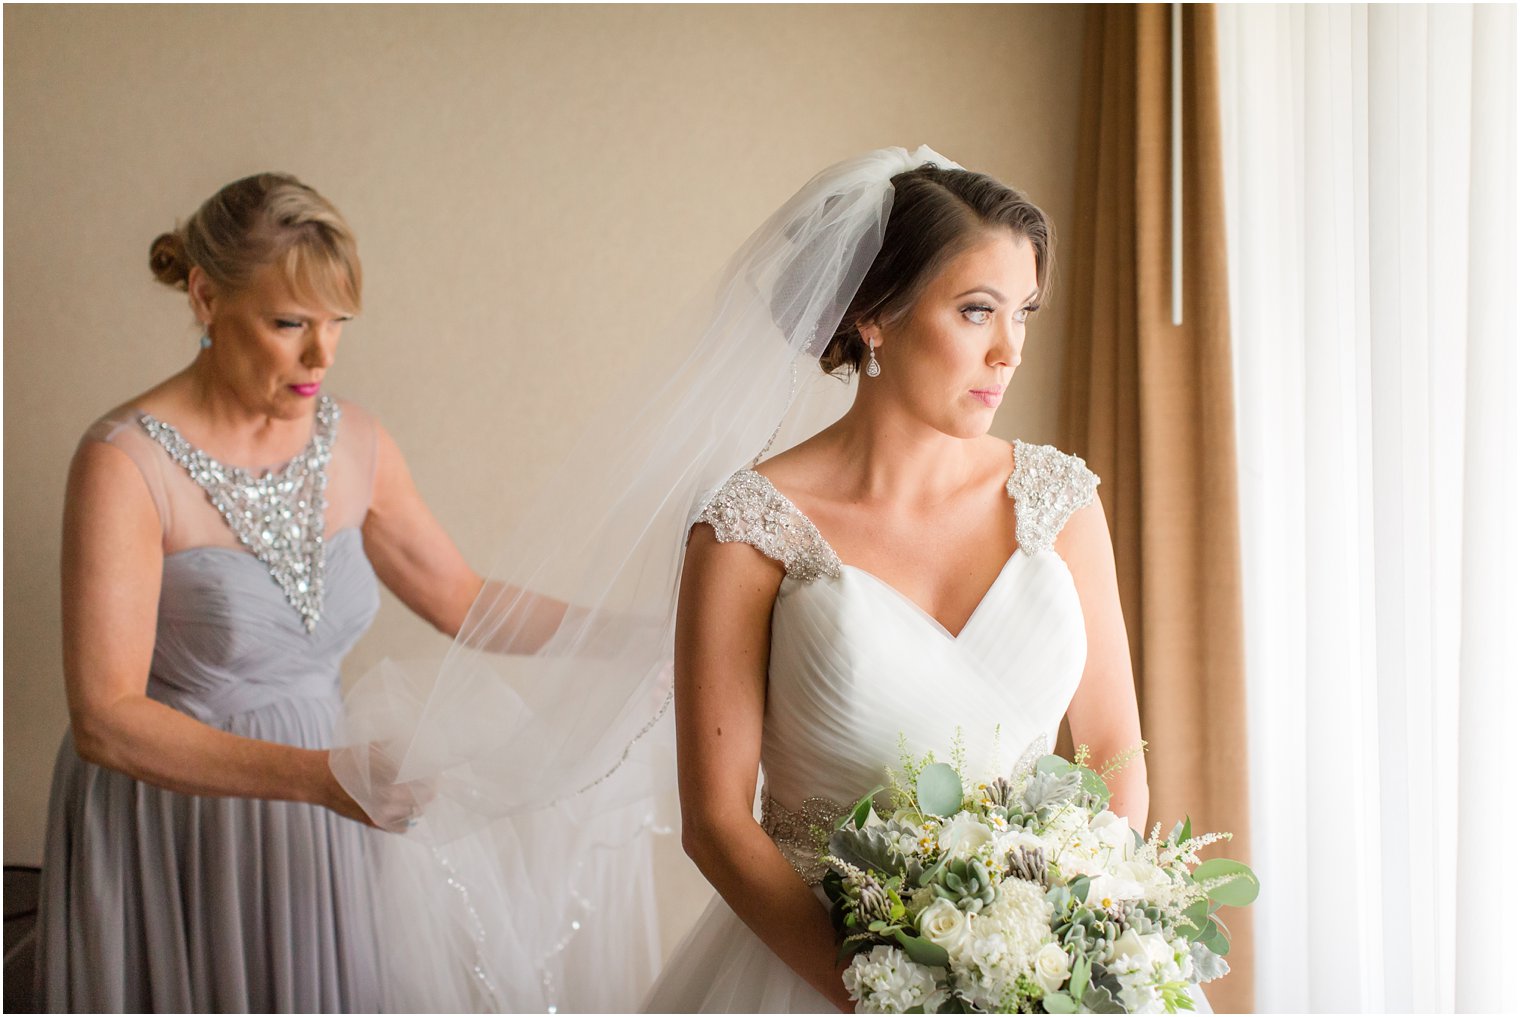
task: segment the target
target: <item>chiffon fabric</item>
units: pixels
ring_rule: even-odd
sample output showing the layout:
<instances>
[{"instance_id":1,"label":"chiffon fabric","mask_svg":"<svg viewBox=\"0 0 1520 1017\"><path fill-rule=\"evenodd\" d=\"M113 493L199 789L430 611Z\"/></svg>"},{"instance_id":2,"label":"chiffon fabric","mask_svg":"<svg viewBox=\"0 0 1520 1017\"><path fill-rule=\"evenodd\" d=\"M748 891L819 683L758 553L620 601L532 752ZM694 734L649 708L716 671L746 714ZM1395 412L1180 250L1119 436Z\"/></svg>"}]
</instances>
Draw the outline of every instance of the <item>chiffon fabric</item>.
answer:
<instances>
[{"instance_id":1,"label":"chiffon fabric","mask_svg":"<svg viewBox=\"0 0 1520 1017\"><path fill-rule=\"evenodd\" d=\"M81 760L67 734L58 753L51 791L39 915L39 1000L48 1011L372 1012L386 1005L371 869L382 834L312 804L178 794ZM343 402L328 469L324 607L311 634L263 564L243 547L201 490L143 429L131 407L108 415L90 429L83 441L108 443L135 463L160 513L164 558L148 696L207 724L239 735L312 749L327 747L341 707L338 666L379 609L378 587L358 530L367 511L375 466L375 424L361 408Z\"/></svg>"}]
</instances>

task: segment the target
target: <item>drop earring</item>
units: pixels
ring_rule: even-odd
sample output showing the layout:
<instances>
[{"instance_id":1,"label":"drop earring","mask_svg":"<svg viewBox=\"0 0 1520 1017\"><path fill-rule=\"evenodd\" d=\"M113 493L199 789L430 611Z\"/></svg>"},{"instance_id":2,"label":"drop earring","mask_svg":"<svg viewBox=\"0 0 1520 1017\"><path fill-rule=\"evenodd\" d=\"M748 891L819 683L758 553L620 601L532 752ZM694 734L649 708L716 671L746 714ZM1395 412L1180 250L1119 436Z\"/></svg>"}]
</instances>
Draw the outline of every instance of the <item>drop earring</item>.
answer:
<instances>
[{"instance_id":1,"label":"drop earring","mask_svg":"<svg viewBox=\"0 0 1520 1017\"><path fill-rule=\"evenodd\" d=\"M199 343L200 349L209 349L212 345L212 340L207 331L200 338Z\"/></svg>"},{"instance_id":2,"label":"drop earring","mask_svg":"<svg viewBox=\"0 0 1520 1017\"><path fill-rule=\"evenodd\" d=\"M874 378L879 376L881 372L881 368L876 356L876 346L868 341L867 344L869 353L869 357L865 369L865 374L869 377Z\"/></svg>"}]
</instances>

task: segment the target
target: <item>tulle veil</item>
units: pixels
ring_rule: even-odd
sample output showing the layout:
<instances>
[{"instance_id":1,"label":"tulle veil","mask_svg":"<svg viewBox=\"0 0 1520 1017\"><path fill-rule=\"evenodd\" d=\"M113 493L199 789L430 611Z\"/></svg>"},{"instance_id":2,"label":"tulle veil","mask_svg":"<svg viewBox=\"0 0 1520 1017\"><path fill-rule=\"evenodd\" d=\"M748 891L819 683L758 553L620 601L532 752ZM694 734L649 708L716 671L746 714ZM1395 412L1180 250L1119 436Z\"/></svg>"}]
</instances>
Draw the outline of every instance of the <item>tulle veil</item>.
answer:
<instances>
[{"instance_id":1,"label":"tulle veil","mask_svg":"<svg viewBox=\"0 0 1520 1017\"><path fill-rule=\"evenodd\" d=\"M677 585L689 523L732 472L812 435L845 411L853 388L819 370L817 362L881 246L893 198L891 177L927 163L960 168L927 148L884 148L831 166L809 181L740 247L708 294L649 344L670 351L592 424L507 538L488 585L443 661L420 665L382 664L360 679L347 695L331 763L342 785L374 815L387 787L416 787L420 823L403 837L378 837L371 876L382 934L389 1008L425 1011L626 1011L636 1008L658 965L657 911L651 869L651 838L672 820L656 814L675 780L671 668ZM535 594L571 605L546 634ZM492 651L531 644L532 653Z\"/></svg>"}]
</instances>

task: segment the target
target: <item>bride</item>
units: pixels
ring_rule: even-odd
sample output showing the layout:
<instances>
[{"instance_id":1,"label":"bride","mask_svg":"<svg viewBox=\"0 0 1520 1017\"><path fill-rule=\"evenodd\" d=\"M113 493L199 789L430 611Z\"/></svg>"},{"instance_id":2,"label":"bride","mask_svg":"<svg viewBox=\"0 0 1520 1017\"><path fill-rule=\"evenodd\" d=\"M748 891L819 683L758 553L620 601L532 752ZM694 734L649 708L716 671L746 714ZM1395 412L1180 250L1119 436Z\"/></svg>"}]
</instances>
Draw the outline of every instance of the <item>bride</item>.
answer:
<instances>
[{"instance_id":1,"label":"bride","mask_svg":"<svg viewBox=\"0 0 1520 1017\"><path fill-rule=\"evenodd\" d=\"M681 358L625 385L634 402L609 408L520 521L497 569L438 674L421 679L382 667L352 691L333 770L359 803L379 801L390 782L425 781L436 791L412 837L436 876L396 875L432 887L425 923L398 954L398 978L410 963L434 1000L447 976L424 956L444 940L457 945L457 1008L623 1010L755 1012L849 1009L810 827L828 825L907 751L947 758L958 741L970 772L1008 772L1016 754L1069 716L1074 737L1101 760L1140 743L1138 716L1106 522L1086 465L1050 446L1002 442L986 433L1017 369L1051 270L1048 219L1020 193L923 149L882 149L823 170L786 203L743 245L687 326L664 334ZM678 774L683 845L719 894L653 985L656 915L648 843L673 770ZM1148 810L1144 765L1136 760L1114 786L1112 808L1139 828ZM546 622L538 593L575 606Z\"/></svg>"},{"instance_id":2,"label":"bride","mask_svg":"<svg viewBox=\"0 0 1520 1017\"><path fill-rule=\"evenodd\" d=\"M1019 750L1042 733L1051 741L1068 707L1074 736L1102 760L1140 742L1138 715L1107 527L1093 477L1081 460L1048 446L1004 442L986 433L1022 359L1028 324L1047 284L1050 260L1048 220L1023 195L983 175L931 162L891 177L894 198L881 246L817 362L823 370L860 375L852 407L836 423L780 455L732 476L700 513L689 540L680 588L674 668L683 845L719 895L680 947L645 1005L652 1012L852 1010L837 960L837 937L815 887L823 875L809 826L830 826L899 759L899 735L915 756L934 749L945 760L960 727L971 772L997 773L996 743ZM1114 787L1113 809L1141 828L1148 807L1143 765L1135 764ZM762 820L753 819L754 788L763 770Z\"/></svg>"}]
</instances>

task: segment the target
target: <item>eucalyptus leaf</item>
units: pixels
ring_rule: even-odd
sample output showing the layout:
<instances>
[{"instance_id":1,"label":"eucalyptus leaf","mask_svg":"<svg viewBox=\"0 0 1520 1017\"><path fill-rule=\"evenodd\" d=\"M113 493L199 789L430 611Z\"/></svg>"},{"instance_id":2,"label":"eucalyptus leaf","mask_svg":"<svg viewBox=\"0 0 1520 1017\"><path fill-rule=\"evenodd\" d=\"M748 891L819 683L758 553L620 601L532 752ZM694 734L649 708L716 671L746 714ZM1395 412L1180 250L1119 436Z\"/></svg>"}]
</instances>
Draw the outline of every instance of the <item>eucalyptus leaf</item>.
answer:
<instances>
[{"instance_id":1,"label":"eucalyptus leaf","mask_svg":"<svg viewBox=\"0 0 1520 1017\"><path fill-rule=\"evenodd\" d=\"M1207 860L1199 865L1193 872L1194 879L1200 883L1224 877L1234 877L1231 881L1216 887L1208 892L1211 899L1225 905L1239 907L1248 905L1256 899L1260 888L1259 880L1249 867L1237 861L1219 858Z\"/></svg>"},{"instance_id":2,"label":"eucalyptus leaf","mask_svg":"<svg viewBox=\"0 0 1520 1017\"><path fill-rule=\"evenodd\" d=\"M1203 933L1197 941L1219 957L1227 957L1230 947L1229 941L1222 932L1217 924L1210 920L1207 924Z\"/></svg>"},{"instance_id":3,"label":"eucalyptus leaf","mask_svg":"<svg viewBox=\"0 0 1520 1017\"><path fill-rule=\"evenodd\" d=\"M1077 768L1083 790L1089 795L1105 805L1110 801L1111 793L1106 784L1098 773L1086 767Z\"/></svg>"},{"instance_id":4,"label":"eucalyptus leaf","mask_svg":"<svg viewBox=\"0 0 1520 1017\"><path fill-rule=\"evenodd\" d=\"M1072 763L1057 755L1042 756L1035 764L1035 772L1059 776L1071 771L1076 767Z\"/></svg>"},{"instance_id":5,"label":"eucalyptus leaf","mask_svg":"<svg viewBox=\"0 0 1520 1017\"><path fill-rule=\"evenodd\" d=\"M916 790L918 804L920 811L927 815L949 817L960 811L965 796L959 775L952 766L944 763L932 763L925 767L918 776Z\"/></svg>"},{"instance_id":6,"label":"eucalyptus leaf","mask_svg":"<svg viewBox=\"0 0 1520 1017\"><path fill-rule=\"evenodd\" d=\"M1203 934L1210 910L1210 902L1206 899L1199 899L1187 907L1182 913L1186 923L1179 926L1179 930L1184 932L1190 940L1197 941Z\"/></svg>"},{"instance_id":7,"label":"eucalyptus leaf","mask_svg":"<svg viewBox=\"0 0 1520 1017\"><path fill-rule=\"evenodd\" d=\"M948 967L950 961L948 953L945 949L920 936L910 935L904 930L898 929L895 933L895 939L914 962L931 967Z\"/></svg>"}]
</instances>

